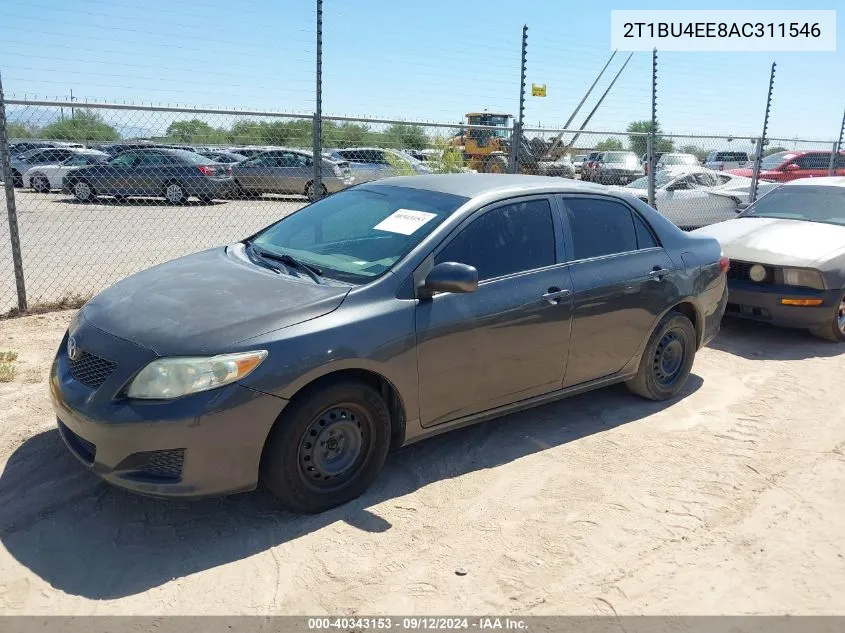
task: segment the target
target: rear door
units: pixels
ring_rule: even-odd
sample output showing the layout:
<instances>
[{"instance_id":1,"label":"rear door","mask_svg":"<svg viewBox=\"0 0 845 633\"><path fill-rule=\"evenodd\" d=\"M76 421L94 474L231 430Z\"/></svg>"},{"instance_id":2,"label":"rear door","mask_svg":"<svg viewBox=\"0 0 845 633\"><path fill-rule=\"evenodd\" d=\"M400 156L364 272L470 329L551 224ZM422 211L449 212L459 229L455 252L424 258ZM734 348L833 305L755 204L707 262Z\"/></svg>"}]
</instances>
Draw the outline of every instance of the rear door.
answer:
<instances>
[{"instance_id":1,"label":"rear door","mask_svg":"<svg viewBox=\"0 0 845 633\"><path fill-rule=\"evenodd\" d=\"M313 178L313 163L311 157L301 153L291 151L282 153L280 172L280 183L283 190L290 193L304 193L306 184Z\"/></svg>"},{"instance_id":2,"label":"rear door","mask_svg":"<svg viewBox=\"0 0 845 633\"><path fill-rule=\"evenodd\" d=\"M554 210L553 200L545 196L534 196L498 203L478 212L460 227L434 252L434 262L459 262L477 267L480 285L474 293L443 293L419 302L416 317L420 410L422 426L431 426L517 401L560 389L570 340L571 301L571 283L560 233L560 217Z\"/></svg>"},{"instance_id":3,"label":"rear door","mask_svg":"<svg viewBox=\"0 0 845 633\"><path fill-rule=\"evenodd\" d=\"M136 166L129 175L134 193L152 196L163 196L166 183L173 179L178 179L176 172L181 163L172 155L156 152L142 152Z\"/></svg>"},{"instance_id":4,"label":"rear door","mask_svg":"<svg viewBox=\"0 0 845 633\"><path fill-rule=\"evenodd\" d=\"M90 172L96 172L96 182L91 183L97 192L103 194L126 194L133 193L132 188L134 184L132 173L139 158L139 152L124 152L115 158L106 165L90 168Z\"/></svg>"},{"instance_id":5,"label":"rear door","mask_svg":"<svg viewBox=\"0 0 845 633\"><path fill-rule=\"evenodd\" d=\"M674 265L644 219L624 202L610 197L563 195L559 199L563 206L565 222L565 237L573 257L570 267L573 289L572 337L564 383L567 387L614 374L624 367L649 335L658 316L678 293L675 283Z\"/></svg>"}]
</instances>

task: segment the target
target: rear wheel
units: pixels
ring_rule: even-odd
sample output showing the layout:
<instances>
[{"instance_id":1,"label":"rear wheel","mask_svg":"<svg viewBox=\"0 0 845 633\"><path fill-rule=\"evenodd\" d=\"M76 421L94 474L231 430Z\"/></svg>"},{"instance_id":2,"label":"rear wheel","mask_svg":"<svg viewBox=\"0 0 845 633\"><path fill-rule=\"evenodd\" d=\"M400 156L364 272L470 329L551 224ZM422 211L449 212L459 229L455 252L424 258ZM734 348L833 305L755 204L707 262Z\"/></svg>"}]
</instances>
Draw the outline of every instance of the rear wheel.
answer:
<instances>
[{"instance_id":1,"label":"rear wheel","mask_svg":"<svg viewBox=\"0 0 845 633\"><path fill-rule=\"evenodd\" d=\"M653 332L644 350L637 375L626 383L630 391L644 398L655 400L666 400L675 396L685 385L693 364L697 345L695 328L689 319L679 312L670 311L660 322Z\"/></svg>"},{"instance_id":2,"label":"rear wheel","mask_svg":"<svg viewBox=\"0 0 845 633\"><path fill-rule=\"evenodd\" d=\"M31 178L30 184L33 190L39 193L49 193L51 189L49 180L45 175L38 173Z\"/></svg>"},{"instance_id":3,"label":"rear wheel","mask_svg":"<svg viewBox=\"0 0 845 633\"><path fill-rule=\"evenodd\" d=\"M86 180L82 180L73 184L72 189L74 195L77 200L81 202L91 202L96 196L96 192Z\"/></svg>"},{"instance_id":4,"label":"rear wheel","mask_svg":"<svg viewBox=\"0 0 845 633\"><path fill-rule=\"evenodd\" d=\"M22 174L13 168L12 173L12 178L13 186L19 188L24 187L24 184Z\"/></svg>"},{"instance_id":5,"label":"rear wheel","mask_svg":"<svg viewBox=\"0 0 845 633\"><path fill-rule=\"evenodd\" d=\"M272 429L262 455L261 480L288 510L300 513L318 513L343 504L360 496L375 480L385 461L390 443L390 420L387 408L379 393L363 382L340 380L313 388L294 399Z\"/></svg>"},{"instance_id":6,"label":"rear wheel","mask_svg":"<svg viewBox=\"0 0 845 633\"><path fill-rule=\"evenodd\" d=\"M835 342L845 342L845 295L843 295L840 300L834 312L826 325L819 328L814 328L810 330L813 335L819 338Z\"/></svg>"},{"instance_id":7,"label":"rear wheel","mask_svg":"<svg viewBox=\"0 0 845 633\"><path fill-rule=\"evenodd\" d=\"M313 181L307 183L304 193L308 200L312 202L316 201L318 199L315 195L315 189ZM325 197L328 193L325 185L321 184L322 193L320 197Z\"/></svg>"},{"instance_id":8,"label":"rear wheel","mask_svg":"<svg viewBox=\"0 0 845 633\"><path fill-rule=\"evenodd\" d=\"M169 204L183 204L187 201L188 196L181 184L177 182L172 182L167 184L164 191L164 196Z\"/></svg>"}]
</instances>

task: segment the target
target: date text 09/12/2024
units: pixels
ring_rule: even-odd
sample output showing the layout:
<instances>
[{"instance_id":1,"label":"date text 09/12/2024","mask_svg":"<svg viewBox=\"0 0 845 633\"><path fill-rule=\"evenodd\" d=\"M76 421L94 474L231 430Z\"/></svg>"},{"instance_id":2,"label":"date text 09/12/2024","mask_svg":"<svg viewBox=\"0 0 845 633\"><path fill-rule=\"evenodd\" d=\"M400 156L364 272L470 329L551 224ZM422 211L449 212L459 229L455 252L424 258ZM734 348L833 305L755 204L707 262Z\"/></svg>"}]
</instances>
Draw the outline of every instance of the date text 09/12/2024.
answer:
<instances>
[{"instance_id":1,"label":"date text 09/12/2024","mask_svg":"<svg viewBox=\"0 0 845 633\"><path fill-rule=\"evenodd\" d=\"M350 630L491 630L527 631L528 626L525 620L511 617L405 617L401 618L389 617L319 617L308 619L307 628L313 631Z\"/></svg>"}]
</instances>

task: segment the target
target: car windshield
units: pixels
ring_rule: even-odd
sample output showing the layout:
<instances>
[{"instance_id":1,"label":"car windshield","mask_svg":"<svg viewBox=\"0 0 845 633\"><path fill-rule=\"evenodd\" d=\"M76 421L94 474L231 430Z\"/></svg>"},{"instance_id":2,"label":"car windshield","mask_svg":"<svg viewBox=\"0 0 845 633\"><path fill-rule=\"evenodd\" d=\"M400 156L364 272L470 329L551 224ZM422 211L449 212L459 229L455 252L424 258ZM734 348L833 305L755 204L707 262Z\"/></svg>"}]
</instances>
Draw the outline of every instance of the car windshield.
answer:
<instances>
[{"instance_id":1,"label":"car windshield","mask_svg":"<svg viewBox=\"0 0 845 633\"><path fill-rule=\"evenodd\" d=\"M252 239L253 244L276 255L289 254L303 262L320 268L325 276L353 283L365 283L385 272L469 198L421 189L391 186L358 186L329 196L290 215L264 230Z\"/></svg>"},{"instance_id":2,"label":"car windshield","mask_svg":"<svg viewBox=\"0 0 845 633\"><path fill-rule=\"evenodd\" d=\"M763 158L761 162L761 169L767 170L771 170L775 169L785 161L795 156L795 154L788 152L779 152Z\"/></svg>"},{"instance_id":3,"label":"car windshield","mask_svg":"<svg viewBox=\"0 0 845 633\"><path fill-rule=\"evenodd\" d=\"M697 160L694 156L690 155L667 155L661 158L661 162L668 165L693 165L697 164Z\"/></svg>"},{"instance_id":4,"label":"car windshield","mask_svg":"<svg viewBox=\"0 0 845 633\"><path fill-rule=\"evenodd\" d=\"M816 185L797 185L781 187L770 192L762 197L742 213L739 217L760 217L789 219L833 224L845 226L845 188Z\"/></svg>"},{"instance_id":5,"label":"car windshield","mask_svg":"<svg viewBox=\"0 0 845 633\"><path fill-rule=\"evenodd\" d=\"M639 162L634 154L623 152L608 152L605 156L605 163L626 163L635 165Z\"/></svg>"},{"instance_id":6,"label":"car windshield","mask_svg":"<svg viewBox=\"0 0 845 633\"><path fill-rule=\"evenodd\" d=\"M677 176L666 170L660 170L655 173L655 190L664 187ZM648 189L648 176L643 176L633 181L627 185L628 188L641 189Z\"/></svg>"}]
</instances>

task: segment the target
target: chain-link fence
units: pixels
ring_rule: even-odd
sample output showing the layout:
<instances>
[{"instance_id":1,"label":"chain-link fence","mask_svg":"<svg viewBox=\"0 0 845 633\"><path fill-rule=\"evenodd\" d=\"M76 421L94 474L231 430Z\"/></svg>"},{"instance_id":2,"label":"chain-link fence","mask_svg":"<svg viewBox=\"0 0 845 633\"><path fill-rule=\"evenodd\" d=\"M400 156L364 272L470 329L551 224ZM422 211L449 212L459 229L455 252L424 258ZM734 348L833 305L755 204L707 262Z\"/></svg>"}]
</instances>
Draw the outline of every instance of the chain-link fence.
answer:
<instances>
[{"instance_id":1,"label":"chain-link fence","mask_svg":"<svg viewBox=\"0 0 845 633\"><path fill-rule=\"evenodd\" d=\"M510 115L477 111L452 124L326 116L321 121L320 160L314 163L314 117L270 112L11 100L5 105L9 129L26 132L26 138L7 138L23 276L29 306L80 300L136 271L185 254L238 240L315 199L357 184L394 176L470 172L538 174L587 181L615 187L649 202L681 228L690 229L734 217L738 205L749 200L757 139L752 137L700 136L527 128L517 135ZM845 152L834 155L831 141L771 138L764 143L758 195L762 195L782 181L801 175L845 174ZM19 306L10 226L4 222L0 231L0 314ZM649 197L646 155L651 137L656 157L653 199Z\"/></svg>"}]
</instances>

